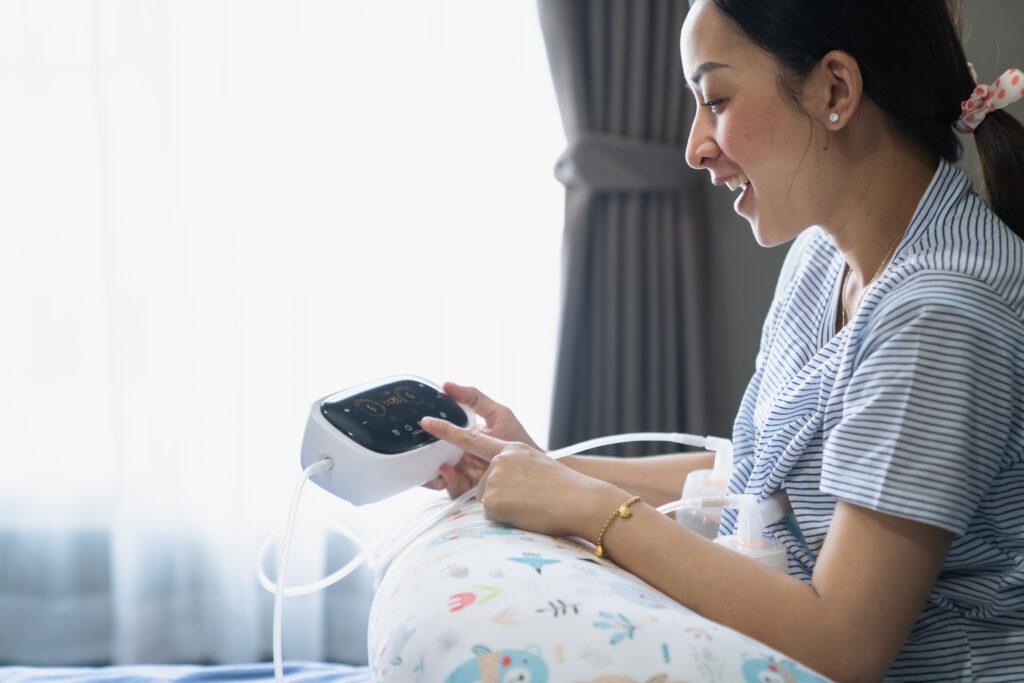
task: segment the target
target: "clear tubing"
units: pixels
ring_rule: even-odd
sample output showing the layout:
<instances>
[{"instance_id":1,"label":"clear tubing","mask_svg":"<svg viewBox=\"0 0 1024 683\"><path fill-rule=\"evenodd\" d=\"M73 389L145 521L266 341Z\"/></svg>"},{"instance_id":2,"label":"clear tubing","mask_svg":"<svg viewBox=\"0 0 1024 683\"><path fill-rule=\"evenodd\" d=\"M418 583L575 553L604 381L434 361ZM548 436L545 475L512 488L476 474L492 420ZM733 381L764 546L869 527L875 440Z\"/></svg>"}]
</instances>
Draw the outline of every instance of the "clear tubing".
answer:
<instances>
[{"instance_id":1,"label":"clear tubing","mask_svg":"<svg viewBox=\"0 0 1024 683\"><path fill-rule=\"evenodd\" d=\"M290 545L291 529L294 525L294 513L297 508L298 495L309 475L304 472L304 477L297 488L285 533L285 547L283 551L275 594L275 631L278 623L277 602L281 596L301 595L321 590L341 580L357 569L363 562L373 557L368 544L354 533L337 526L333 528L364 550L341 569L318 581L295 587L283 587L284 565ZM603 446L634 442L670 442L693 447L721 450L725 444L732 448L728 440L709 436L701 436L679 433L649 432L636 432L595 438L546 453L550 458L557 459ZM425 531L475 495L478 487L473 487L405 534L397 542L385 545L386 550L377 557L375 586L379 584L381 579L394 557ZM269 580L263 571L264 557L272 539L266 539L258 555L258 570L261 585L268 589ZM308 472L325 461L321 461L307 468Z\"/></svg>"},{"instance_id":2,"label":"clear tubing","mask_svg":"<svg viewBox=\"0 0 1024 683\"><path fill-rule=\"evenodd\" d=\"M552 459L558 459L599 447L623 443L651 441L671 442L694 447L707 447L716 441L724 441L715 437L706 437L679 433L640 432L598 437L546 453ZM478 487L474 486L435 515L404 536L400 542L388 546L388 550L380 555L378 567L378 577L374 585L379 585L380 579L386 572L392 560L400 552L415 538L448 514L452 510L471 498L476 494Z\"/></svg>"},{"instance_id":3,"label":"clear tubing","mask_svg":"<svg viewBox=\"0 0 1024 683\"><path fill-rule=\"evenodd\" d=\"M294 491L284 534L283 545L279 560L273 612L273 652L275 681L284 682L281 641L282 627L282 613L287 563L298 509L302 491L309 478L319 470L329 470L333 468L333 459L325 457L304 470L301 478Z\"/></svg>"},{"instance_id":4,"label":"clear tubing","mask_svg":"<svg viewBox=\"0 0 1024 683\"><path fill-rule=\"evenodd\" d=\"M387 550L381 553L377 569L377 577L375 581L375 588L379 585L380 579L396 555L417 537L445 517L452 511L471 499L477 491L478 487L474 486L433 515L428 518L402 537L400 541L386 546Z\"/></svg>"},{"instance_id":5,"label":"clear tubing","mask_svg":"<svg viewBox=\"0 0 1024 683\"><path fill-rule=\"evenodd\" d=\"M394 572L401 572L404 565L415 561L416 551L427 546L434 541L450 533L460 533L470 529L481 529L490 528L493 524L487 519L477 519L469 521L463 519L452 525L444 525L440 528L429 530L409 543L404 550L393 558L387 572L378 572L375 577L374 592L378 590L386 577Z\"/></svg>"},{"instance_id":6,"label":"clear tubing","mask_svg":"<svg viewBox=\"0 0 1024 683\"><path fill-rule=\"evenodd\" d=\"M685 508L698 509L733 507L739 508L756 502L751 494L739 494L716 497L710 497L692 498L676 500L658 507L657 511L665 514Z\"/></svg>"},{"instance_id":7,"label":"clear tubing","mask_svg":"<svg viewBox=\"0 0 1024 683\"><path fill-rule=\"evenodd\" d=\"M552 458L556 459L602 446L624 443L650 441L671 442L696 447L713 449L714 441L725 441L714 437L709 437L678 433L646 432L631 433L599 437L582 442L548 453Z\"/></svg>"},{"instance_id":8,"label":"clear tubing","mask_svg":"<svg viewBox=\"0 0 1024 683\"><path fill-rule=\"evenodd\" d=\"M287 587L282 594L286 597L293 597L316 592L334 583L353 571L365 561L369 563L371 567L375 567L377 563L368 549L369 545L362 537L349 527L338 523L322 521L323 522L297 522L296 526L314 525L327 528L345 537L356 544L362 551L341 569L320 580L299 586ZM257 554L257 568L259 584L268 592L275 593L276 579L271 580L265 572L266 558L274 541L284 532L283 528L268 535L261 544Z\"/></svg>"}]
</instances>

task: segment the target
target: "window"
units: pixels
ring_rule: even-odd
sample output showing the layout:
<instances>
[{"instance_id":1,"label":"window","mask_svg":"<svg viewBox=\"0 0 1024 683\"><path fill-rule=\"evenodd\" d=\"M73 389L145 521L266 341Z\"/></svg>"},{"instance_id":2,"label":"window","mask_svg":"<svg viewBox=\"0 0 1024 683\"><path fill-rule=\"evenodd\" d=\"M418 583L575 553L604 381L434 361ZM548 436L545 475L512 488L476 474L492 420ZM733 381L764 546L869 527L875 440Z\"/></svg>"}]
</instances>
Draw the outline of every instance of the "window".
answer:
<instances>
[{"instance_id":1,"label":"window","mask_svg":"<svg viewBox=\"0 0 1024 683\"><path fill-rule=\"evenodd\" d=\"M344 387L399 372L473 384L513 407L538 441L545 444L555 354L563 193L550 171L564 141L534 3L424 2L79 2L65 1L0 4L0 181L6 194L0 205L0 308L4 313L0 407L0 521L18 527L129 529L131 538L185 536L232 559L221 568L226 576L245 571L259 535L281 520L298 467L299 442L310 402Z\"/></svg>"}]
</instances>

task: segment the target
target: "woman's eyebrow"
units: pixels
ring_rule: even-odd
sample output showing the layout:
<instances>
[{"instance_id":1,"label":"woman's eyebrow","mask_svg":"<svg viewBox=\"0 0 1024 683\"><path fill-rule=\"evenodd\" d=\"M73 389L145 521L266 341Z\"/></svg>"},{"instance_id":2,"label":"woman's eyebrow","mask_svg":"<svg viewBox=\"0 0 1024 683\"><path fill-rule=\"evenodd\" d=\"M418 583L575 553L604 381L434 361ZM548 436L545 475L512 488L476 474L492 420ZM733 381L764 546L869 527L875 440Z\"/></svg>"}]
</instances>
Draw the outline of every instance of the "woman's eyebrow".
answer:
<instances>
[{"instance_id":1,"label":"woman's eyebrow","mask_svg":"<svg viewBox=\"0 0 1024 683\"><path fill-rule=\"evenodd\" d=\"M694 84L699 86L700 81L705 74L716 69L723 68L727 68L729 65L721 63L708 61L702 64L698 67L690 77L690 79Z\"/></svg>"}]
</instances>

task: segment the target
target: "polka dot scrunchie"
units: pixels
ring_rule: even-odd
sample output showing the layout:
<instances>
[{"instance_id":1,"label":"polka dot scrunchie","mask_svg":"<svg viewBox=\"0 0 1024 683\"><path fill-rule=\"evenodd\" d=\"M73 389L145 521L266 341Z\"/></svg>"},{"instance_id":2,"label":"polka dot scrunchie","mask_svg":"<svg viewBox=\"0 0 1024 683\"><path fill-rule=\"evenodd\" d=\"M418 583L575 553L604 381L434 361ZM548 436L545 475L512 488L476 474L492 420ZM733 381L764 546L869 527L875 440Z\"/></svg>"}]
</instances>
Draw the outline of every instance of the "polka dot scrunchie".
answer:
<instances>
[{"instance_id":1,"label":"polka dot scrunchie","mask_svg":"<svg viewBox=\"0 0 1024 683\"><path fill-rule=\"evenodd\" d=\"M978 125L983 121L989 112L1006 107L1010 104L1024 98L1024 72L1016 68L1011 68L1006 71L991 85L978 84L978 78L973 65L969 64L970 70L975 82L976 86L969 99L962 102L961 106L962 112L960 117L954 125L962 133L973 134Z\"/></svg>"}]
</instances>

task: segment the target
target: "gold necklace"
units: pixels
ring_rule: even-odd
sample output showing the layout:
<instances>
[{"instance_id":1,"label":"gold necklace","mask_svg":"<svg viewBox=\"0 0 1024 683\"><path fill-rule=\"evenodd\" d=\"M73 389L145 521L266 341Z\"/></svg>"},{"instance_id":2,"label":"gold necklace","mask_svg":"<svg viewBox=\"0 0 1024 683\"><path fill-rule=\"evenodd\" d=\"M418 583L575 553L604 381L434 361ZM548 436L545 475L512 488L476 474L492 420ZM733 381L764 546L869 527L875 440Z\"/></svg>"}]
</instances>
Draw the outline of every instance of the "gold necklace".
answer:
<instances>
[{"instance_id":1,"label":"gold necklace","mask_svg":"<svg viewBox=\"0 0 1024 683\"><path fill-rule=\"evenodd\" d=\"M881 274L888 263L896 248L905 233L906 227L899 234L888 250L879 267L872 278L865 284L852 309L855 310L859 307L860 302L866 294L868 290ZM844 266L844 270L841 282L840 298L841 310L841 325L840 329L845 328L848 322L847 309L845 303L845 292L848 276L851 270L847 262Z\"/></svg>"}]
</instances>

